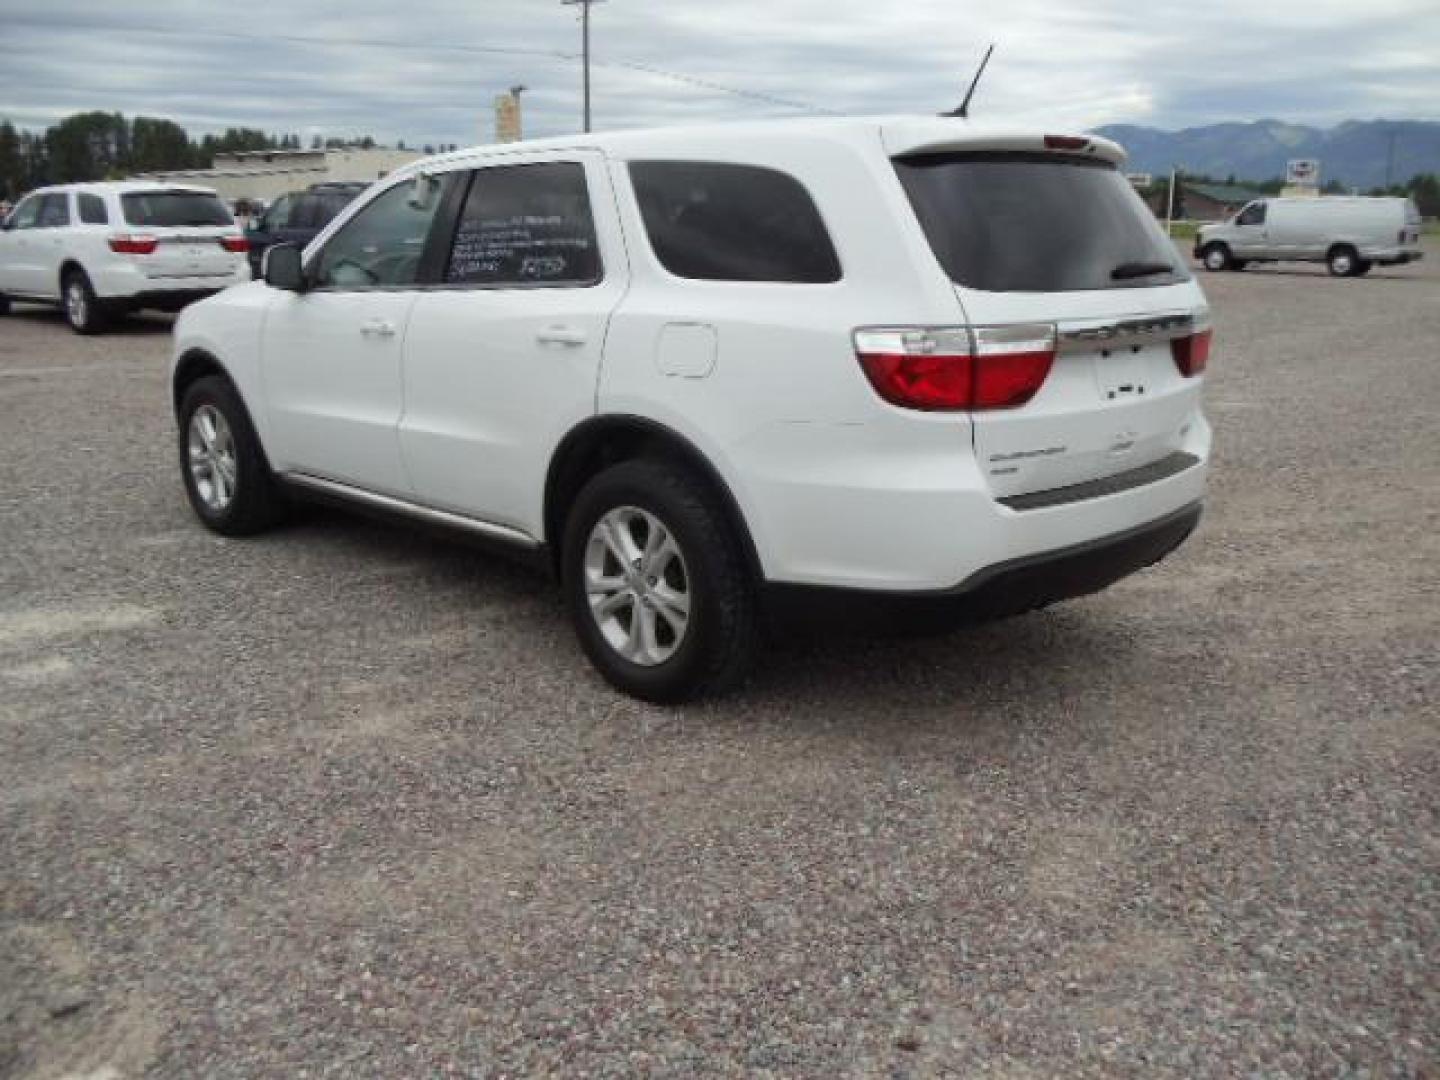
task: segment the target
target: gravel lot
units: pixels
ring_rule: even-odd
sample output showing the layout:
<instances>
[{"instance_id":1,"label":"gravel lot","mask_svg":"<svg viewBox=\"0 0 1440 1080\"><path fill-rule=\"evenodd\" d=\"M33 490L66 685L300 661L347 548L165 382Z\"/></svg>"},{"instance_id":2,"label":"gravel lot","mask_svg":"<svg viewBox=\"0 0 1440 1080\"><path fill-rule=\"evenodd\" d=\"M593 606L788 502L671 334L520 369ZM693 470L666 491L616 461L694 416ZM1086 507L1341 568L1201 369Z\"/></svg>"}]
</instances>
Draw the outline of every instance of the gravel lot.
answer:
<instances>
[{"instance_id":1,"label":"gravel lot","mask_svg":"<svg viewBox=\"0 0 1440 1080\"><path fill-rule=\"evenodd\" d=\"M468 548L328 511L258 541L224 541L201 530L183 503L166 394L167 320L136 320L106 338L77 339L52 312L19 308L0 330L0 1076L38 1078L528 1075L967 1076L1440 1076L1440 589L1440 248L1423 265L1340 282L1308 269L1204 277L1219 325L1207 396L1219 446L1207 520L1173 559L1094 598L934 641L787 641L739 695L688 710L651 709L615 695L587 668L549 585Z\"/></svg>"}]
</instances>

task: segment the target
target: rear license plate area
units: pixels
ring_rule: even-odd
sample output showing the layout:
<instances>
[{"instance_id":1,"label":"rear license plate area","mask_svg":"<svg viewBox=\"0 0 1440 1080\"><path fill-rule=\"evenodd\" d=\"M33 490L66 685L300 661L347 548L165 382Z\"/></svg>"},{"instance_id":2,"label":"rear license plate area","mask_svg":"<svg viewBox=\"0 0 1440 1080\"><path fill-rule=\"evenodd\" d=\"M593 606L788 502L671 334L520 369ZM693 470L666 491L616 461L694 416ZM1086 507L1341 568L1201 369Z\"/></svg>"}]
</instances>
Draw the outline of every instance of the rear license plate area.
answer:
<instances>
[{"instance_id":1,"label":"rear license plate area","mask_svg":"<svg viewBox=\"0 0 1440 1080\"><path fill-rule=\"evenodd\" d=\"M1143 397L1147 389L1146 385L1148 365L1142 350L1130 348L1103 350L1093 356L1093 367L1097 389L1102 402L1124 402Z\"/></svg>"}]
</instances>

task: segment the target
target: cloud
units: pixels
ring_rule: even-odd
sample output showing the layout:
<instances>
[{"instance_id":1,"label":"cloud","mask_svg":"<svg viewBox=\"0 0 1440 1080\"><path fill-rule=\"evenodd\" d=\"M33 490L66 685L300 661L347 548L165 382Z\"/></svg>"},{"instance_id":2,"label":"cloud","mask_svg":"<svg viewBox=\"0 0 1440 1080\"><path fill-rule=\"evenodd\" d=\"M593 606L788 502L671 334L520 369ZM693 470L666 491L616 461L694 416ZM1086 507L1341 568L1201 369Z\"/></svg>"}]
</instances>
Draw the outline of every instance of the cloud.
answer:
<instances>
[{"instance_id":1,"label":"cloud","mask_svg":"<svg viewBox=\"0 0 1440 1080\"><path fill-rule=\"evenodd\" d=\"M704 120L796 114L806 106L840 113L931 112L954 105L988 41L999 46L974 110L989 119L1083 127L1122 121L1170 127L1263 116L1326 125L1349 117L1432 118L1440 92L1440 11L1431 0L1306 0L1127 3L1116 0L1013 0L987 11L967 10L949 0L913 0L889 6L866 0L737 0L715 5L681 0L608 0L594 8L596 126L614 128ZM0 66L0 115L36 127L74 111L94 108L174 118L196 133L234 125L423 143L485 141L491 136L493 96L524 83L527 133L542 136L576 130L580 117L577 9L547 0L253 0L242 7L206 0L55 0L43 8L3 15L5 63Z\"/></svg>"}]
</instances>

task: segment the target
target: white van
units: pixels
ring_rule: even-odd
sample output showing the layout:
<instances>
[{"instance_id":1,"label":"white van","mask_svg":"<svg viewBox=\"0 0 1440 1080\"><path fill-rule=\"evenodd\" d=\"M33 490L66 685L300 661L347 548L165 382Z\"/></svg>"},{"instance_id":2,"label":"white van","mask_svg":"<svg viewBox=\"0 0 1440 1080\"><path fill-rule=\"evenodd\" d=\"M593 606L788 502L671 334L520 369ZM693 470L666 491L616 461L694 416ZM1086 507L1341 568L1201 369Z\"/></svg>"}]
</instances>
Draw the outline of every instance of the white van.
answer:
<instances>
[{"instance_id":1,"label":"white van","mask_svg":"<svg viewBox=\"0 0 1440 1080\"><path fill-rule=\"evenodd\" d=\"M862 600L970 618L1015 613L1097 590L1168 555L1199 519L1212 437L1200 404L1212 325L1203 293L1119 168L1124 152L1103 138L985 129L956 118L790 120L573 137L452 153L401 169L363 195L304 250L282 243L267 251L264 279L189 307L176 323L173 386L181 474L199 520L222 535L254 534L275 520L289 493L342 501L457 529L539 559L559 574L583 648L614 685L648 700L676 700L731 683L759 649L758 616L772 604L838 601L846 622L866 624Z\"/></svg>"},{"instance_id":2,"label":"white van","mask_svg":"<svg viewBox=\"0 0 1440 1080\"><path fill-rule=\"evenodd\" d=\"M1326 262L1332 276L1364 276L1374 265L1402 265L1421 258L1420 237L1421 219L1414 202L1403 198L1349 197L1276 198L1252 201L1229 221L1201 227L1196 237L1194 254L1209 271L1241 270L1250 262L1291 261Z\"/></svg>"}]
</instances>

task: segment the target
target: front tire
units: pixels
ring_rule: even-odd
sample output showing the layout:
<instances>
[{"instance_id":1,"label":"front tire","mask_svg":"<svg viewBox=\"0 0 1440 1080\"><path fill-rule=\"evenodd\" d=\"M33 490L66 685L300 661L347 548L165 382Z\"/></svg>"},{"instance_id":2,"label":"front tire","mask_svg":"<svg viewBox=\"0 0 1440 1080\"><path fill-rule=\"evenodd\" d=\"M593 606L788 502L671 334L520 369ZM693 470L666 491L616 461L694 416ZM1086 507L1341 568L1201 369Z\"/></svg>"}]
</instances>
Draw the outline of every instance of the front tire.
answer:
<instances>
[{"instance_id":1,"label":"front tire","mask_svg":"<svg viewBox=\"0 0 1440 1080\"><path fill-rule=\"evenodd\" d=\"M1231 268L1232 258L1229 249L1223 244L1216 243L1207 246L1202 253L1202 263L1208 272L1222 272Z\"/></svg>"},{"instance_id":2,"label":"front tire","mask_svg":"<svg viewBox=\"0 0 1440 1080\"><path fill-rule=\"evenodd\" d=\"M67 322L76 333L83 335L95 334L104 330L108 322L107 313L96 295L86 273L81 270L72 270L66 274L62 284L62 304Z\"/></svg>"},{"instance_id":3,"label":"front tire","mask_svg":"<svg viewBox=\"0 0 1440 1080\"><path fill-rule=\"evenodd\" d=\"M758 635L756 589L744 561L740 542L712 489L688 471L660 460L640 459L620 463L595 476L580 493L566 522L562 553L562 578L567 605L583 650L603 677L620 691L651 702L674 703L725 690L736 683L748 669Z\"/></svg>"},{"instance_id":4,"label":"front tire","mask_svg":"<svg viewBox=\"0 0 1440 1080\"><path fill-rule=\"evenodd\" d=\"M208 376L197 380L184 392L179 415L179 458L186 492L195 515L210 529L225 536L248 536L263 531L278 521L283 504L248 413L234 386L224 377Z\"/></svg>"}]
</instances>

